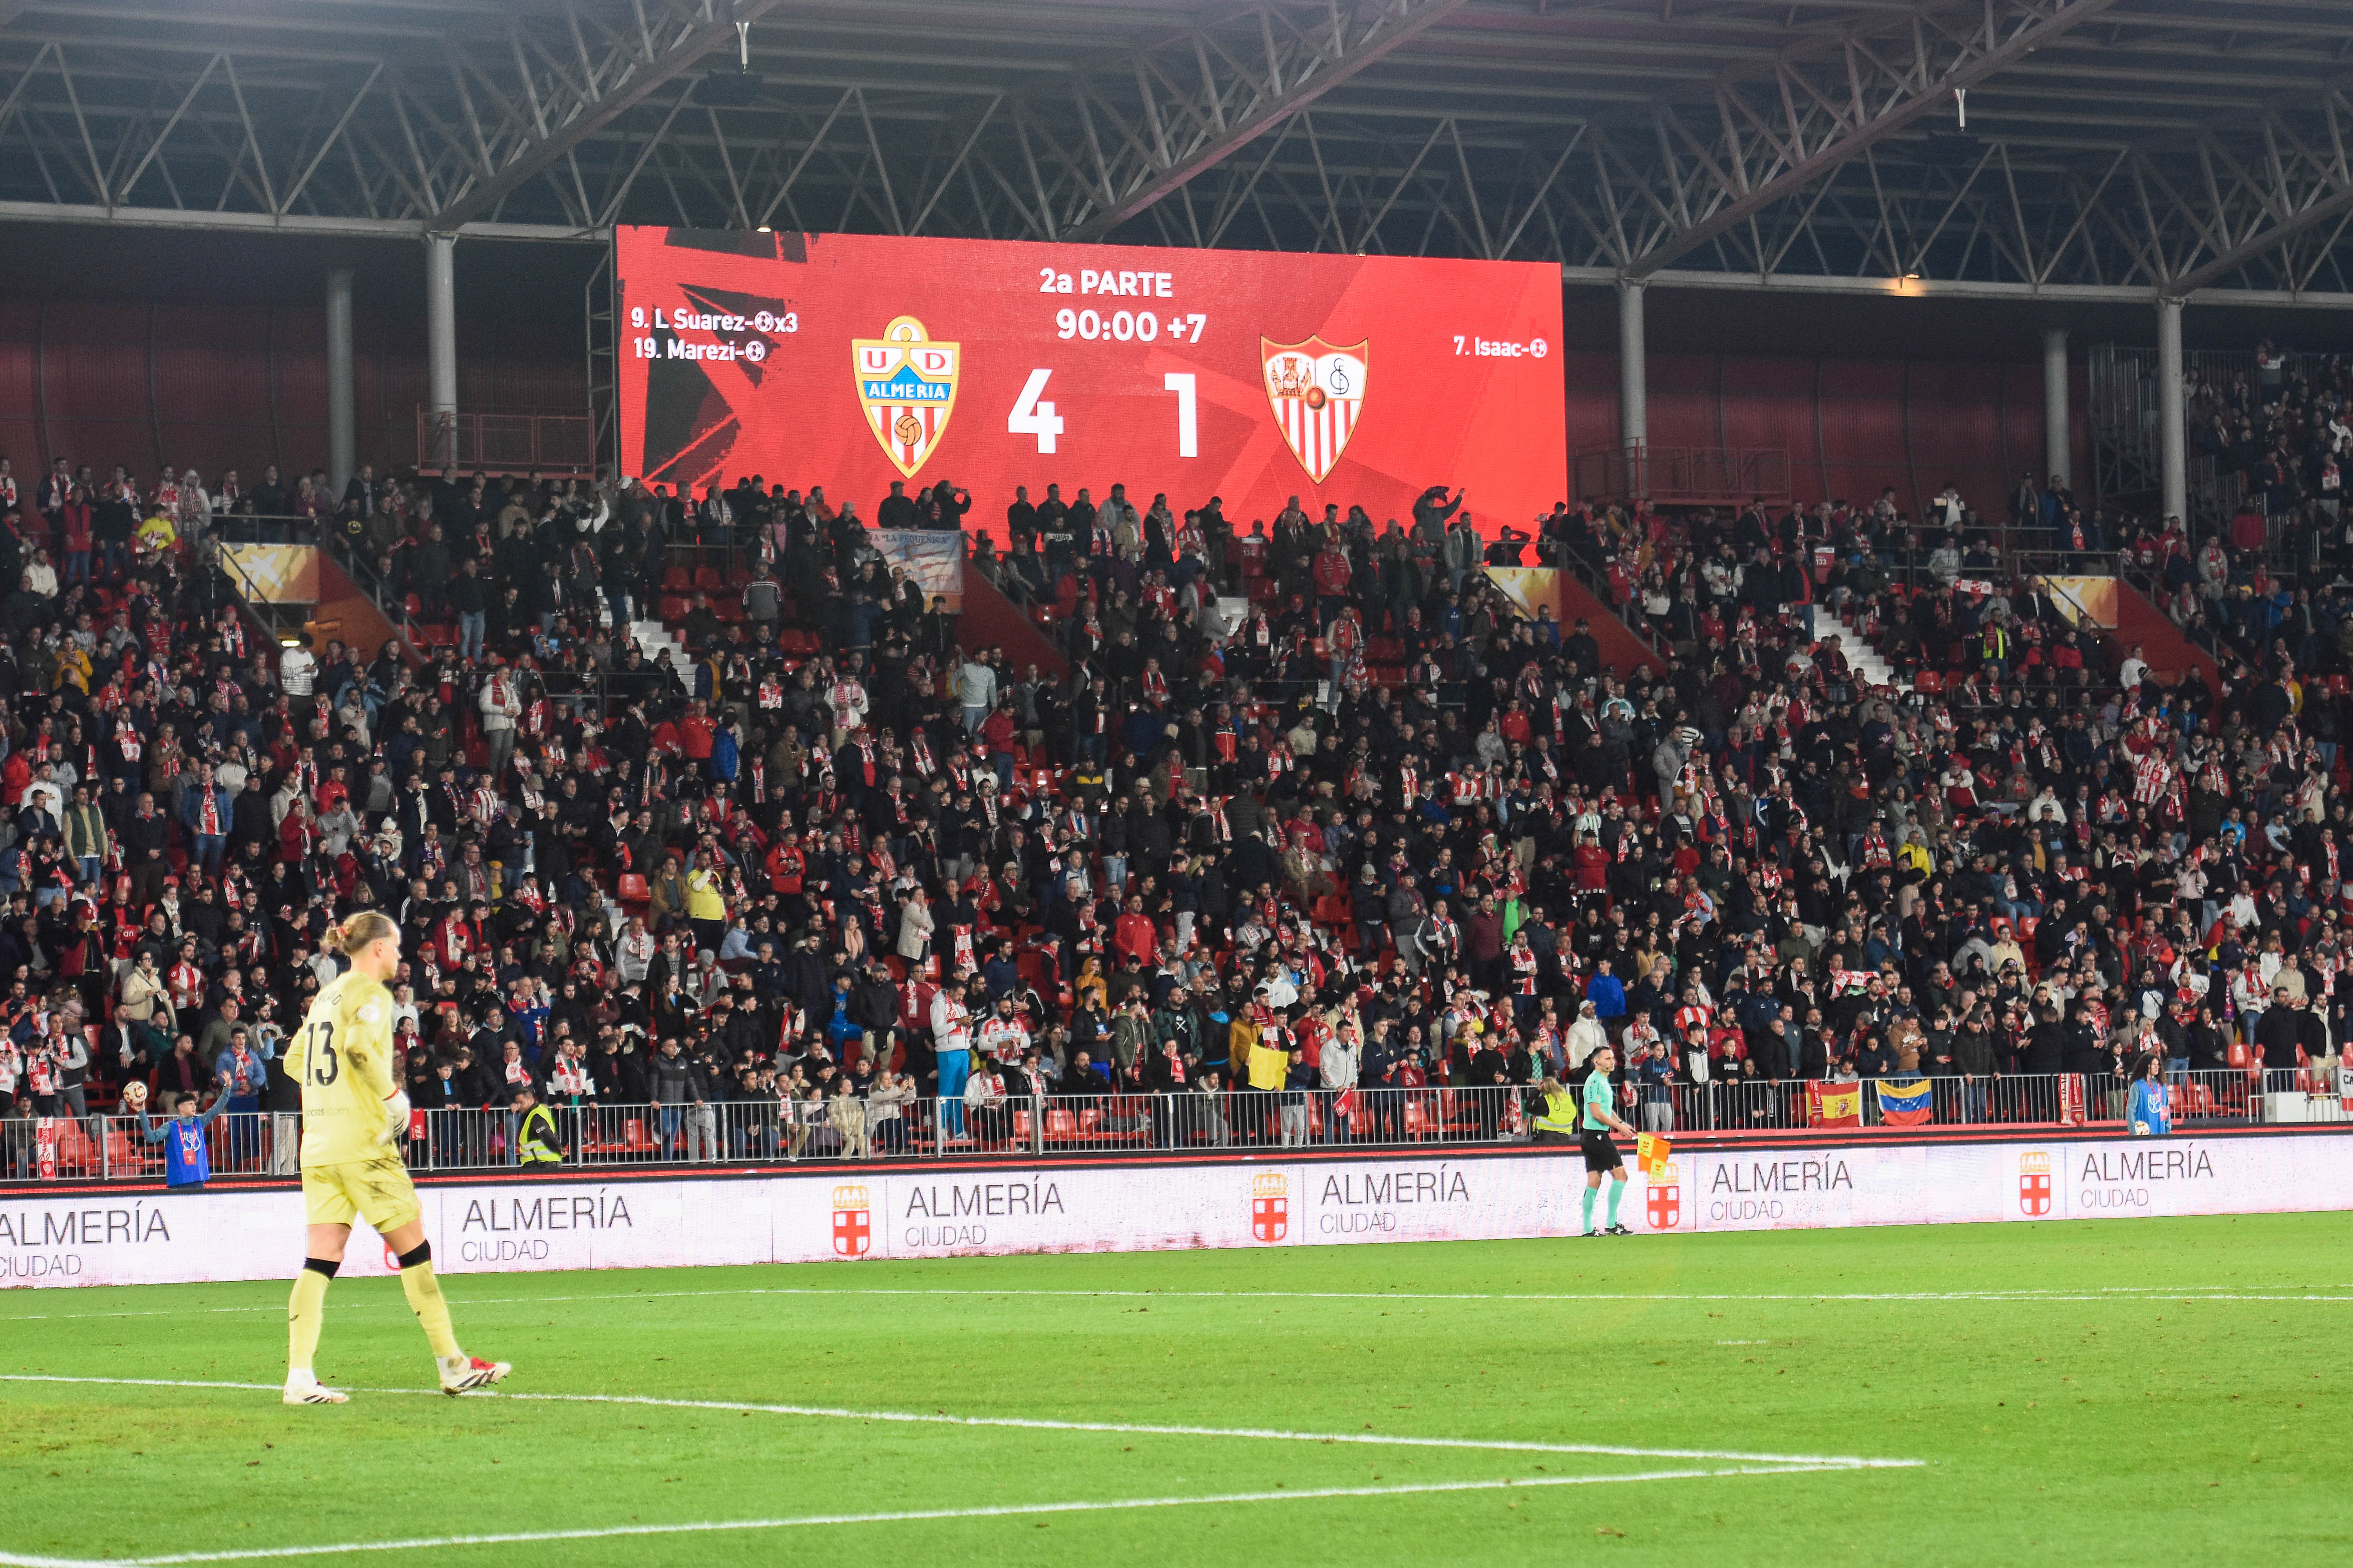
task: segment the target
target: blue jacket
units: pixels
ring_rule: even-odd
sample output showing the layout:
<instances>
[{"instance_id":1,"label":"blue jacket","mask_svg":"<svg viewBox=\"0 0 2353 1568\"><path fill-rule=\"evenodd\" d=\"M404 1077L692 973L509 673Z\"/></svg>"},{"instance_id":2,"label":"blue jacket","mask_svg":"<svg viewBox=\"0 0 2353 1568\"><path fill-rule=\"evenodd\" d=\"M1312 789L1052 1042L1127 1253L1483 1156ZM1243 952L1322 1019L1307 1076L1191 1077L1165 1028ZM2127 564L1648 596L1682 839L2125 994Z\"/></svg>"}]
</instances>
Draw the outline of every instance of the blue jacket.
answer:
<instances>
[{"instance_id":1,"label":"blue jacket","mask_svg":"<svg viewBox=\"0 0 2353 1568\"><path fill-rule=\"evenodd\" d=\"M1585 997L1594 1005L1597 1016L1606 1018L1624 1016L1626 1010L1625 992L1621 981L1614 975L1595 974L1588 984Z\"/></svg>"},{"instance_id":2,"label":"blue jacket","mask_svg":"<svg viewBox=\"0 0 2353 1568\"><path fill-rule=\"evenodd\" d=\"M229 1082L223 1090L223 1099L234 1095L250 1098L259 1095L267 1086L267 1065L274 1053L267 1041L249 1047L246 1075L249 1087L239 1086L235 1047L225 1047L217 1055L215 1065L216 1075Z\"/></svg>"},{"instance_id":3,"label":"blue jacket","mask_svg":"<svg viewBox=\"0 0 2353 1568\"><path fill-rule=\"evenodd\" d=\"M2166 1086L2146 1079L2137 1079L2132 1083L2126 1121L2128 1127L2147 1126L2152 1135L2168 1135L2171 1130Z\"/></svg>"},{"instance_id":4,"label":"blue jacket","mask_svg":"<svg viewBox=\"0 0 2353 1568\"><path fill-rule=\"evenodd\" d=\"M201 832L203 787L193 780L183 786L180 800L180 815L185 825L192 834ZM225 787L216 784L213 788L217 812L217 822L223 836L229 832L233 824L232 796Z\"/></svg>"}]
</instances>

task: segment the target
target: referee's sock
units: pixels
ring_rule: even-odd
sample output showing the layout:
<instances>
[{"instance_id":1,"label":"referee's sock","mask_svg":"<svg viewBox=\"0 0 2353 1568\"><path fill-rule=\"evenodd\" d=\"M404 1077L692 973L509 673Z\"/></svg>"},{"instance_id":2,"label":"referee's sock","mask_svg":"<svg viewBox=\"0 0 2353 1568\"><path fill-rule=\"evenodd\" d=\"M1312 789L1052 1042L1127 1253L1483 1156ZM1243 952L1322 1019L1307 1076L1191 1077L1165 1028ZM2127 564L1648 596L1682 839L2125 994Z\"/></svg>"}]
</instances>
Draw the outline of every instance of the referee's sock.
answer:
<instances>
[{"instance_id":1,"label":"referee's sock","mask_svg":"<svg viewBox=\"0 0 2353 1568\"><path fill-rule=\"evenodd\" d=\"M1620 1177L1610 1184L1608 1201L1608 1222L1613 1227L1618 1225L1620 1205L1627 1186L1626 1179Z\"/></svg>"},{"instance_id":2,"label":"referee's sock","mask_svg":"<svg viewBox=\"0 0 2353 1568\"><path fill-rule=\"evenodd\" d=\"M1585 1188L1582 1202L1583 1229L1589 1233L1593 1228L1593 1217L1595 1203L1598 1194L1598 1188L1589 1184Z\"/></svg>"},{"instance_id":3,"label":"referee's sock","mask_svg":"<svg viewBox=\"0 0 2353 1568\"><path fill-rule=\"evenodd\" d=\"M324 1298L338 1264L330 1260L309 1258L291 1287L289 1310L289 1380L312 1380L315 1352L322 1329Z\"/></svg>"},{"instance_id":4,"label":"referee's sock","mask_svg":"<svg viewBox=\"0 0 2353 1568\"><path fill-rule=\"evenodd\" d=\"M454 1335L446 1301L440 1291L430 1259L429 1245L422 1243L412 1252L399 1256L401 1283L407 1300L423 1327L435 1355L445 1360L459 1357L462 1353Z\"/></svg>"}]
</instances>

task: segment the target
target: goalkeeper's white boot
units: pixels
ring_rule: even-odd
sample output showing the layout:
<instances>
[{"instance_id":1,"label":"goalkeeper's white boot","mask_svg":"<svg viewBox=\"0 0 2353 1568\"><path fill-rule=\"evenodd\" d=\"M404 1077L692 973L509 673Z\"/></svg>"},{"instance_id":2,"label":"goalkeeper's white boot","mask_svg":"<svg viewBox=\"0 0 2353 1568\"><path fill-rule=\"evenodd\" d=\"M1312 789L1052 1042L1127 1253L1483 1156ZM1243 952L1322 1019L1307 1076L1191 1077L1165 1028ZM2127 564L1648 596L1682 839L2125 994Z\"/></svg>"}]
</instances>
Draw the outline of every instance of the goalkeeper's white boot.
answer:
<instances>
[{"instance_id":1,"label":"goalkeeper's white boot","mask_svg":"<svg viewBox=\"0 0 2353 1568\"><path fill-rule=\"evenodd\" d=\"M510 1373L512 1367L508 1363L495 1363L462 1354L455 1357L437 1358L441 1391L448 1394L454 1395L495 1384Z\"/></svg>"},{"instance_id":2,"label":"goalkeeper's white boot","mask_svg":"<svg viewBox=\"0 0 2353 1568\"><path fill-rule=\"evenodd\" d=\"M298 1375L290 1374L283 1390L282 1403L288 1405L340 1405L349 1402L346 1393L320 1384L312 1373L304 1373Z\"/></svg>"}]
</instances>

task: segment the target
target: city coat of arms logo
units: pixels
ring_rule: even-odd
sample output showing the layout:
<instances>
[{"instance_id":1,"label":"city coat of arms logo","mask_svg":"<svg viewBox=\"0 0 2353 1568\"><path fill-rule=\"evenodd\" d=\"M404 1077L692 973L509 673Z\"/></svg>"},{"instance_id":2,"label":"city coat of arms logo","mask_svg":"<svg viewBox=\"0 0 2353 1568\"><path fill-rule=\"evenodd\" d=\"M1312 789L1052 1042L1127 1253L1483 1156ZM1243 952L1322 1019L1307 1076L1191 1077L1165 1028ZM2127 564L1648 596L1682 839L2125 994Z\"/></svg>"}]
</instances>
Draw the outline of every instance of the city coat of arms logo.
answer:
<instances>
[{"instance_id":1,"label":"city coat of arms logo","mask_svg":"<svg viewBox=\"0 0 2353 1568\"><path fill-rule=\"evenodd\" d=\"M1282 1241L1287 1234L1287 1178L1278 1174L1261 1174L1253 1178L1251 1205L1251 1233L1258 1241L1270 1244Z\"/></svg>"},{"instance_id":2,"label":"city coat of arms logo","mask_svg":"<svg viewBox=\"0 0 2353 1568\"><path fill-rule=\"evenodd\" d=\"M2050 1154L2041 1152L2028 1152L2020 1156L2019 1199L2021 1212L2029 1217L2039 1217L2048 1214L2052 1207L2052 1167Z\"/></svg>"},{"instance_id":3,"label":"city coat of arms logo","mask_svg":"<svg viewBox=\"0 0 2353 1568\"><path fill-rule=\"evenodd\" d=\"M868 1187L860 1183L836 1186L833 1193L832 1245L836 1255L851 1258L861 1258L870 1251L871 1244L870 1195Z\"/></svg>"},{"instance_id":4,"label":"city coat of arms logo","mask_svg":"<svg viewBox=\"0 0 2353 1568\"><path fill-rule=\"evenodd\" d=\"M1317 335L1299 343L1281 344L1261 336L1264 384L1277 428L1313 483L1321 484L1340 459L1357 426L1367 385L1369 339L1347 347L1332 345Z\"/></svg>"},{"instance_id":5,"label":"city coat of arms logo","mask_svg":"<svg viewBox=\"0 0 2353 1568\"><path fill-rule=\"evenodd\" d=\"M961 363L961 343L932 340L919 319L903 315L892 320L881 338L852 340L854 384L871 429L887 456L903 477L911 479L937 449L953 411Z\"/></svg>"},{"instance_id":6,"label":"city coat of arms logo","mask_svg":"<svg viewBox=\"0 0 2353 1568\"><path fill-rule=\"evenodd\" d=\"M1663 1230L1675 1228L1680 1217L1680 1174L1678 1163L1669 1162L1649 1173L1646 1192L1646 1216L1651 1228Z\"/></svg>"}]
</instances>

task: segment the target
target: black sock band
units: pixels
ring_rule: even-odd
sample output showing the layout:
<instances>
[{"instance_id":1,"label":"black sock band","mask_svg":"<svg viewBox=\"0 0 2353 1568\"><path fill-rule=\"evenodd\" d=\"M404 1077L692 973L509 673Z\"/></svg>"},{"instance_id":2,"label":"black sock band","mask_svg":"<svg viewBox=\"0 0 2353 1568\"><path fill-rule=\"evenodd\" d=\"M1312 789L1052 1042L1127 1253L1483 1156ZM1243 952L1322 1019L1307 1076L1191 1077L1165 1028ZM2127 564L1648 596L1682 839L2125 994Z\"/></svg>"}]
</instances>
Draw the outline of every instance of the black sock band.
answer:
<instances>
[{"instance_id":1,"label":"black sock band","mask_svg":"<svg viewBox=\"0 0 2353 1568\"><path fill-rule=\"evenodd\" d=\"M340 1267L340 1260L332 1260L315 1258L307 1258L304 1266L306 1270L314 1271L331 1279L336 1276Z\"/></svg>"},{"instance_id":2,"label":"black sock band","mask_svg":"<svg viewBox=\"0 0 2353 1568\"><path fill-rule=\"evenodd\" d=\"M431 1255L429 1242L422 1241L409 1252L397 1256L398 1266L405 1270L430 1260Z\"/></svg>"}]
</instances>

